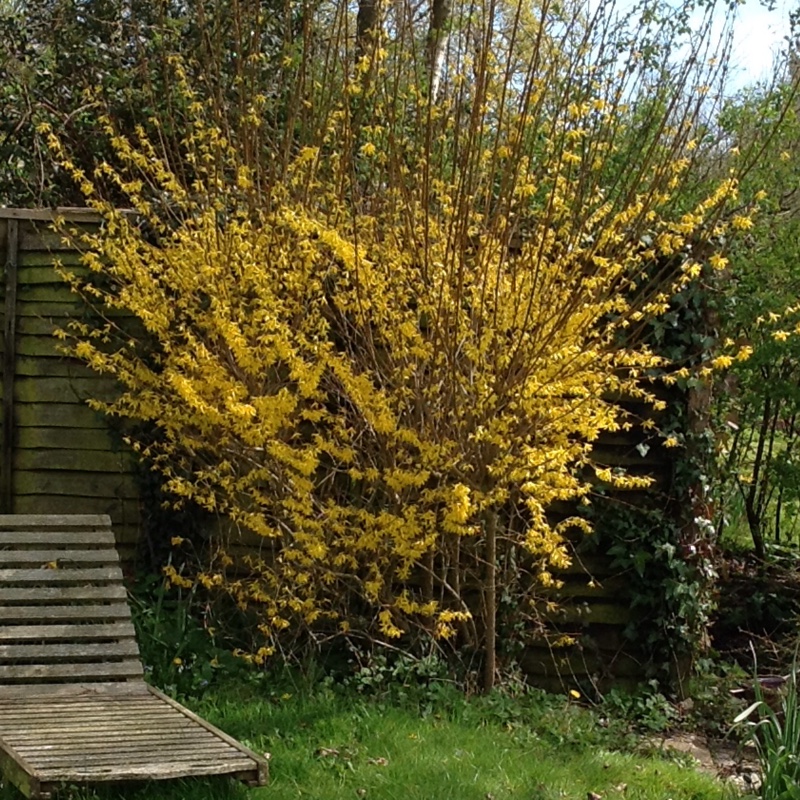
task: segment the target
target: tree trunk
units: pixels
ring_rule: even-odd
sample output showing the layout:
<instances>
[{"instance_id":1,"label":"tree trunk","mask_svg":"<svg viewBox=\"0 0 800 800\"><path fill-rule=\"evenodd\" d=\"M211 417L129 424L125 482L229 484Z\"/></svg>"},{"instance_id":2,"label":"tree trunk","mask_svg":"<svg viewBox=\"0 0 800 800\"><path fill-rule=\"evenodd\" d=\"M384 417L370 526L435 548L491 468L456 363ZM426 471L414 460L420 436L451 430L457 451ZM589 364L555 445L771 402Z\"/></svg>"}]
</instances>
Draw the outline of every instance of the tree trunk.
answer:
<instances>
[{"instance_id":1,"label":"tree trunk","mask_svg":"<svg viewBox=\"0 0 800 800\"><path fill-rule=\"evenodd\" d=\"M359 59L370 53L374 44L379 18L379 0L359 0L356 25L356 42L357 58Z\"/></svg>"},{"instance_id":2,"label":"tree trunk","mask_svg":"<svg viewBox=\"0 0 800 800\"><path fill-rule=\"evenodd\" d=\"M790 462L796 441L796 432L797 414L792 414L785 429L786 445L784 453L784 457ZM775 542L780 544L782 532L782 522L784 487L782 481L779 486L775 514Z\"/></svg>"},{"instance_id":3,"label":"tree trunk","mask_svg":"<svg viewBox=\"0 0 800 800\"><path fill-rule=\"evenodd\" d=\"M745 508L756 555L760 559L765 558L765 549L761 515L758 505L758 494L761 483L760 479L762 469L766 469L764 462L764 454L772 412L772 405L771 398L767 395L764 405L755 456L752 479L745 498Z\"/></svg>"},{"instance_id":4,"label":"tree trunk","mask_svg":"<svg viewBox=\"0 0 800 800\"><path fill-rule=\"evenodd\" d=\"M754 551L758 559L763 560L765 557L765 548L764 539L761 521L755 507L754 498L750 492L745 499L745 509L749 527L754 546Z\"/></svg>"},{"instance_id":5,"label":"tree trunk","mask_svg":"<svg viewBox=\"0 0 800 800\"><path fill-rule=\"evenodd\" d=\"M449 38L448 27L452 10L451 0L432 0L428 41L429 98L436 103L439 92Z\"/></svg>"},{"instance_id":6,"label":"tree trunk","mask_svg":"<svg viewBox=\"0 0 800 800\"><path fill-rule=\"evenodd\" d=\"M497 606L497 511L491 510L487 512L484 524L486 569L484 587L485 631L483 688L487 694L494 688L496 673Z\"/></svg>"}]
</instances>

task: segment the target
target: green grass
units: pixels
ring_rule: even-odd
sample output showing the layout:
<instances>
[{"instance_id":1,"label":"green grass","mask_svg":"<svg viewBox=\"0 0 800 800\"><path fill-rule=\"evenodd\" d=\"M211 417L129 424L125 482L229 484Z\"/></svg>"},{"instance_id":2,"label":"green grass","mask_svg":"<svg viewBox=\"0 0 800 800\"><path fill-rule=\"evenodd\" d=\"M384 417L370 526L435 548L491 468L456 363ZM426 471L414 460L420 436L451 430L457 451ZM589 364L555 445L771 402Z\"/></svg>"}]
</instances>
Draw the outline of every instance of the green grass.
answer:
<instances>
[{"instance_id":1,"label":"green grass","mask_svg":"<svg viewBox=\"0 0 800 800\"><path fill-rule=\"evenodd\" d=\"M267 788L249 789L227 780L182 781L89 789L71 788L63 794L75 800L93 798L136 800L212 800L314 798L318 800L352 800L359 797L387 800L562 800L566 798L584 800L591 791L607 800L718 800L731 794L721 784L680 763L609 749L624 740L612 729L602 727L596 716L560 698L526 695L515 698L502 695L465 701L445 692L441 698L423 697L424 703L361 697L355 689L339 690L324 682L315 688L247 681L210 692L194 707L212 721L259 752L271 752L271 783ZM18 796L6 787L2 798Z\"/></svg>"}]
</instances>

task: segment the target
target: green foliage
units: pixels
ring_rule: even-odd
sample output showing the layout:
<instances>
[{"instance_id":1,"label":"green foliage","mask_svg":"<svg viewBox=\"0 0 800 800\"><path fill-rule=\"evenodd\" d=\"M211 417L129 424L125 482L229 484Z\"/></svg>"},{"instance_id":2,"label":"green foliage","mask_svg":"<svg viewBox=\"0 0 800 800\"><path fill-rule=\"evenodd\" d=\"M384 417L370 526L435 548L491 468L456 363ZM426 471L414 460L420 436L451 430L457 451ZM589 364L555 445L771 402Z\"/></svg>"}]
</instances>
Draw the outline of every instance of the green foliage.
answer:
<instances>
[{"instance_id":1,"label":"green foliage","mask_svg":"<svg viewBox=\"0 0 800 800\"><path fill-rule=\"evenodd\" d=\"M420 657L404 652L377 652L365 657L360 653L353 672L344 679L344 685L363 695L396 703L417 704L421 709L429 712L436 704L459 693L461 688L452 680L450 667L441 656L434 652Z\"/></svg>"},{"instance_id":2,"label":"green foliage","mask_svg":"<svg viewBox=\"0 0 800 800\"><path fill-rule=\"evenodd\" d=\"M730 722L741 709L740 700L732 694L730 690L740 688L747 677L746 672L735 663L723 661L716 657L698 659L694 674L688 682L686 696L689 700L682 708L680 722L681 727L701 732L711 739L720 740L731 734Z\"/></svg>"},{"instance_id":3,"label":"green foliage","mask_svg":"<svg viewBox=\"0 0 800 800\"><path fill-rule=\"evenodd\" d=\"M721 133L733 141L752 162L741 184L743 202L757 203L758 211L748 235L732 245L730 279L724 287L724 307L717 320L723 337L735 342L748 341L754 350L749 360L735 362L717 394L715 414L718 437L718 528L724 536L729 528L744 527L759 558L765 558L767 541L784 539L800 505L800 462L798 445L800 412L800 341L791 333L797 320L785 311L797 302L800 226L800 173L797 158L800 136L797 75L779 75L772 86L759 86L729 101L720 118Z\"/></svg>"},{"instance_id":4,"label":"green foliage","mask_svg":"<svg viewBox=\"0 0 800 800\"><path fill-rule=\"evenodd\" d=\"M626 798L675 798L719 798L720 786L709 778L661 760L611 752L608 739L592 713L558 697L532 695L529 701L511 701L499 692L461 704L460 708L440 709L421 720L398 708L376 709L361 706L350 724L336 714L306 715L319 747L333 748L349 756L354 770L345 772L341 789L319 790L317 797L346 797L345 791L366 787L368 797L386 798L402 796L415 800L442 799L485 800L487 794L512 800L556 800L560 797L586 797L589 791L612 797L622 784L627 784ZM273 791L283 792L287 756L291 759L292 775L302 787L304 764L301 756L304 732L291 727L292 704L301 698L293 698L280 706L285 722L281 729L298 732L273 744ZM368 773L369 758L388 760L383 772ZM328 766L324 780L343 777ZM319 775L324 765L308 765ZM332 704L347 702L345 697L333 699ZM678 775L692 783L680 785Z\"/></svg>"},{"instance_id":5,"label":"green foliage","mask_svg":"<svg viewBox=\"0 0 800 800\"><path fill-rule=\"evenodd\" d=\"M702 280L673 295L666 313L651 321L640 333L656 352L668 359L669 366L657 372L667 385L664 411L654 420L642 420L645 432L650 424L677 446L662 452L660 483L649 490L647 497L629 501L624 493L607 493L600 488L584 511L597 533L587 545L612 558L612 569L627 576L620 595L629 601L635 620L626 627L626 636L648 665L649 674L677 687L688 675L693 660L703 655L708 643L706 631L715 604L713 586L717 576L713 555L712 487L708 474L713 467L714 435L706 420L708 376L703 374L719 343L715 322L721 302L717 289L718 277L706 267ZM649 437L636 448L642 456L661 444L657 437Z\"/></svg>"},{"instance_id":6,"label":"green foliage","mask_svg":"<svg viewBox=\"0 0 800 800\"><path fill-rule=\"evenodd\" d=\"M791 634L800 618L800 596L792 578L796 573L799 553L797 546L790 547L772 544L768 544L766 549L767 563L756 572L752 569L739 584L739 591L724 611L724 619L732 628L774 635Z\"/></svg>"},{"instance_id":7,"label":"green foliage","mask_svg":"<svg viewBox=\"0 0 800 800\"><path fill-rule=\"evenodd\" d=\"M800 576L797 571L798 555L797 547L767 545L767 561L758 560L751 551L727 558L724 564L724 580L720 581L717 591L719 599L713 630L714 641L733 658L749 668L752 656L747 647L750 639L759 642L759 657L762 668L784 670L791 661L800 623Z\"/></svg>"},{"instance_id":8,"label":"green foliage","mask_svg":"<svg viewBox=\"0 0 800 800\"><path fill-rule=\"evenodd\" d=\"M243 62L257 70L261 87L276 99L274 113L279 116L285 87L280 61L285 42L291 39L300 19L300 11L285 11L283 4L266 1L255 4L198 0L153 3L142 0L29 0L0 7L0 205L33 206L83 205L83 198L67 174L54 166L38 128L46 122L68 142L75 164L89 171L102 160L114 163L114 153L97 135L101 113L111 116L122 133L132 136L139 125L152 133L151 120L160 119L159 137L171 159L180 160L185 107L169 82L168 55L191 55L197 86L227 102L237 115L244 111L236 105L247 101L239 80ZM265 127L279 120L265 115Z\"/></svg>"},{"instance_id":9,"label":"green foliage","mask_svg":"<svg viewBox=\"0 0 800 800\"><path fill-rule=\"evenodd\" d=\"M597 705L587 705L581 697L549 693L530 685L520 673L506 672L496 688L490 693L475 693L477 676L468 674L459 682L452 678L452 666L435 652L420 658L399 651L355 652L346 672L323 673L313 665L301 678L289 671L281 673L277 680L268 673L255 673L265 692L276 700L312 690L316 694L331 692L335 697L356 695L377 709L389 710L400 708L419 714L421 718L449 719L475 728L502 727L520 738L553 746L585 750L593 747L620 750L638 749L638 736L643 732L664 732L678 719L678 712L659 690L656 681L634 693L612 689Z\"/></svg>"},{"instance_id":10,"label":"green foliage","mask_svg":"<svg viewBox=\"0 0 800 800\"><path fill-rule=\"evenodd\" d=\"M606 714L603 708L588 707L570 695L558 695L520 684L512 684L487 695L473 698L454 714L463 722L481 727L499 726L515 733L519 739L576 752L632 751L637 747L626 720Z\"/></svg>"},{"instance_id":11,"label":"green foliage","mask_svg":"<svg viewBox=\"0 0 800 800\"><path fill-rule=\"evenodd\" d=\"M635 621L625 629L626 635L647 660L652 674L662 679L679 680L691 660L702 648L709 616L713 607L712 580L715 573L707 552L700 546L686 541L678 512L673 505L660 508L635 507L618 501L595 501L592 515L597 536L596 547L612 557L612 567L627 576L623 594L634 611Z\"/></svg>"},{"instance_id":12,"label":"green foliage","mask_svg":"<svg viewBox=\"0 0 800 800\"><path fill-rule=\"evenodd\" d=\"M796 655L788 679L781 692L779 702L770 704L765 698L763 690L757 676L754 681L756 701L736 717L733 724L745 727L757 751L762 773L761 800L798 800L800 796L800 698L798 694L798 672Z\"/></svg>"},{"instance_id":13,"label":"green foliage","mask_svg":"<svg viewBox=\"0 0 800 800\"><path fill-rule=\"evenodd\" d=\"M562 554L561 530L550 531L547 506L586 494L574 477L591 464L589 442L628 419L604 398L622 379L656 362L617 355L568 385L575 366L605 352L612 335L587 323L592 306L603 325L614 313L624 325L660 310L649 337L659 352L683 365L706 355L704 285L690 285L709 253L687 255L697 237L720 240L719 213L735 182L700 204L691 167L708 101L698 89L717 75L705 57L673 79L669 73L689 31L690 3L671 16L657 3L643 3L640 31L618 17L591 24L561 7L506 29L503 13L480 20L467 5L453 28L453 77L472 61L475 35L495 59L478 68L475 84L450 77L444 98L429 104L419 93L413 48L389 23L379 49L363 61L352 53L346 6L303 9L303 18L214 2L122 8L116 0L82 3L78 14L69 0L35 0L23 16L6 13L0 73L0 115L11 167L0 179L0 202L63 202L74 196L63 171L39 183L45 161L37 135L44 124L61 133L74 176L82 176L112 204L131 197L151 229L111 221L102 234L124 229L145 257L136 279L157 291L136 301L144 320L166 305L162 352L147 339L132 375L149 370L148 400L165 391L167 404L132 402L125 413L154 422L170 446L138 441L176 492L280 542L288 567L232 586L238 604L261 604L267 654L290 621L348 623L349 608L330 610L360 580L371 609L371 628L395 639L426 620L440 637L486 635L487 686L492 684L498 610L514 609L516 625L529 598L517 585L522 549L534 554L542 586ZM621 523L609 552L633 576L632 606L644 614L654 664L677 636L680 643L664 663L696 650L709 603L705 583L711 575L704 555L685 557L683 523L670 523L673 507ZM203 685L213 657L188 668L178 643L202 631L162 604L142 621L162 650L159 681L185 693ZM296 276L278 258L281 240L287 265L306 251L319 285L303 273L294 283L300 301L280 323L307 340L294 365L258 349L266 328L252 309L275 313ZM253 435L254 397L265 406L303 381L311 388L299 427L269 424L269 435ZM626 306L651 262L686 276L670 308L645 296ZM481 575L486 625L473 626L458 588ZM423 566L432 580L417 596L390 597L398 581ZM155 233L197 256L171 250L184 275L165 270L151 243ZM420 293L443 268L454 287L452 306ZM235 374L226 384L188 362L209 352ZM452 527L470 524L475 547L464 536L433 541L440 516ZM192 113L206 124L208 149L192 151ZM677 475L670 500L681 504L698 474ZM371 665L361 679L382 685L398 664ZM684 444L685 418L674 415L661 432ZM170 83L168 64L186 64L184 95ZM206 311L219 312L232 286L244 292L210 327ZM252 284L227 270L251 252ZM112 263L119 244L111 234L93 265ZM200 576L208 588L225 584L224 569L215 565ZM131 343L109 360L104 343L88 360L105 370ZM309 452L303 461L269 453L286 444ZM558 397L579 410L591 424L572 424ZM96 135L102 105L115 146ZM377 396L402 424L391 425L366 394ZM200 269L217 260L222 266L217 287ZM624 68L601 53L639 52ZM537 30L538 52L511 45ZM247 231L231 250L220 244L241 224ZM560 349L547 345L571 327L578 332ZM488 267L486 284L469 284L482 262ZM258 218L268 200L287 214ZM387 557L366 535L395 544ZM353 564L346 589L339 584L342 564ZM303 204L294 209L282 192L299 192ZM524 246L512 259L506 253L518 234ZM309 446L311 421L325 448ZM307 376L327 368L322 390ZM448 440L455 407L466 412ZM204 425L228 413L229 429ZM511 304L492 307L506 284ZM211 413L186 421L194 403ZM622 486L624 470L603 471ZM336 584L320 604L317 587ZM198 200L205 184L223 188ZM279 365L267 381L264 364ZM430 381L412 398L409 387ZM522 289L533 274L531 299ZM346 353L353 375L340 365Z\"/></svg>"}]
</instances>

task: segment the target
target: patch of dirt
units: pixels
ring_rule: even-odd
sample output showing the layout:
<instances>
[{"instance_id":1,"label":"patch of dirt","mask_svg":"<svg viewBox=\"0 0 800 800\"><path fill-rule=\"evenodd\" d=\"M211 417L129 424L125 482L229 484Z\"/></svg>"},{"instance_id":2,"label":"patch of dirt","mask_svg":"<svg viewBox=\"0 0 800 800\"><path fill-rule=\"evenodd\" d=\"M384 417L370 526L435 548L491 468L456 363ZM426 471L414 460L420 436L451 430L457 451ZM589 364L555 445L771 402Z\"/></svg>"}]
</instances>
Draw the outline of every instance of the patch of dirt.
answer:
<instances>
[{"instance_id":1,"label":"patch of dirt","mask_svg":"<svg viewBox=\"0 0 800 800\"><path fill-rule=\"evenodd\" d=\"M721 557L718 564L720 577L716 584L718 609L709 633L713 647L724 660L737 663L749 674L754 670L753 647L757 653L757 665L760 670L783 671L791 661L796 641L800 631L800 572L797 568L797 554L793 553L790 557L774 557L763 563L752 554Z\"/></svg>"},{"instance_id":2,"label":"patch of dirt","mask_svg":"<svg viewBox=\"0 0 800 800\"><path fill-rule=\"evenodd\" d=\"M742 792L748 793L757 792L761 783L759 769L755 753L751 745L737 745L724 741L711 742L703 735L685 732L678 732L663 736L653 742L659 749L691 757L695 762L698 769L730 783Z\"/></svg>"}]
</instances>

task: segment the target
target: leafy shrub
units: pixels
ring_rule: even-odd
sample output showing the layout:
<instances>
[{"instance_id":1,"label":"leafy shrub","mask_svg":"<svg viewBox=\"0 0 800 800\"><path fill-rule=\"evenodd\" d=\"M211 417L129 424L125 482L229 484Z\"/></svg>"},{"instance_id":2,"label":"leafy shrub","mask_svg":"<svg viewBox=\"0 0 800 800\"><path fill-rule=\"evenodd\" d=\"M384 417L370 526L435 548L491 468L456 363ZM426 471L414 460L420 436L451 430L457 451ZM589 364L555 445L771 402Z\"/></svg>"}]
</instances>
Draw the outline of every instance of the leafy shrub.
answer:
<instances>
[{"instance_id":1,"label":"leafy shrub","mask_svg":"<svg viewBox=\"0 0 800 800\"><path fill-rule=\"evenodd\" d=\"M567 533L590 530L584 517L549 515L555 503L580 503L595 487L646 488L650 478L593 461L592 444L602 434L635 424L616 399L621 395L662 408L646 376L663 362L635 332L704 274L727 265L715 245L727 231L748 228L747 210L725 221L725 205L738 197L735 175L683 194L704 127L707 85L718 75L714 59L687 57L686 70L671 70L683 22L653 7L659 30L634 30L606 4L590 19L556 5L530 20L526 3L509 15L460 5L449 29L448 69L421 86L417 66L427 62L425 37L392 39L388 27L352 41L346 4L337 3L314 19L327 33L321 41L313 24L284 53L290 109L260 84L261 61L242 65L235 85L253 87L238 105L192 81L181 57L170 57L177 115L125 136L109 118L102 125L115 158L86 171L49 135L51 149L105 221L100 230L77 235L85 269L64 277L105 315L103 323L64 330L68 351L122 386L118 399L94 404L109 414L149 425L152 433L130 437L135 450L159 473L176 504L193 503L224 519L230 539L215 543L195 581L257 612L261 662L299 631L359 632L390 641L415 633L483 648L485 687L495 682L500 598L530 625L540 620L536 599L554 586L553 570L568 566ZM164 128L183 131L179 158L160 141ZM714 22L708 12L689 49L705 47ZM263 119L287 113L283 135L262 131ZM245 558L233 546L243 532L259 541ZM626 51L647 53L620 65L599 54ZM138 319L138 338L115 323L120 313ZM106 198L122 194L135 215L121 212ZM187 579L167 568L178 586Z\"/></svg>"},{"instance_id":2,"label":"leafy shrub","mask_svg":"<svg viewBox=\"0 0 800 800\"><path fill-rule=\"evenodd\" d=\"M610 690L603 697L601 708L608 716L619 720L623 720L632 725L639 731L651 733L660 733L666 731L675 724L678 718L678 713L674 705L659 691L657 682L653 681L646 687L635 693L630 693L615 689Z\"/></svg>"},{"instance_id":3,"label":"leafy shrub","mask_svg":"<svg viewBox=\"0 0 800 800\"><path fill-rule=\"evenodd\" d=\"M418 657L402 652L372 652L368 657L360 654L354 670L343 682L344 686L366 696L401 704L410 704L418 707L426 715L435 707L445 706L460 693L460 689L450 676L450 666L436 653Z\"/></svg>"}]
</instances>

